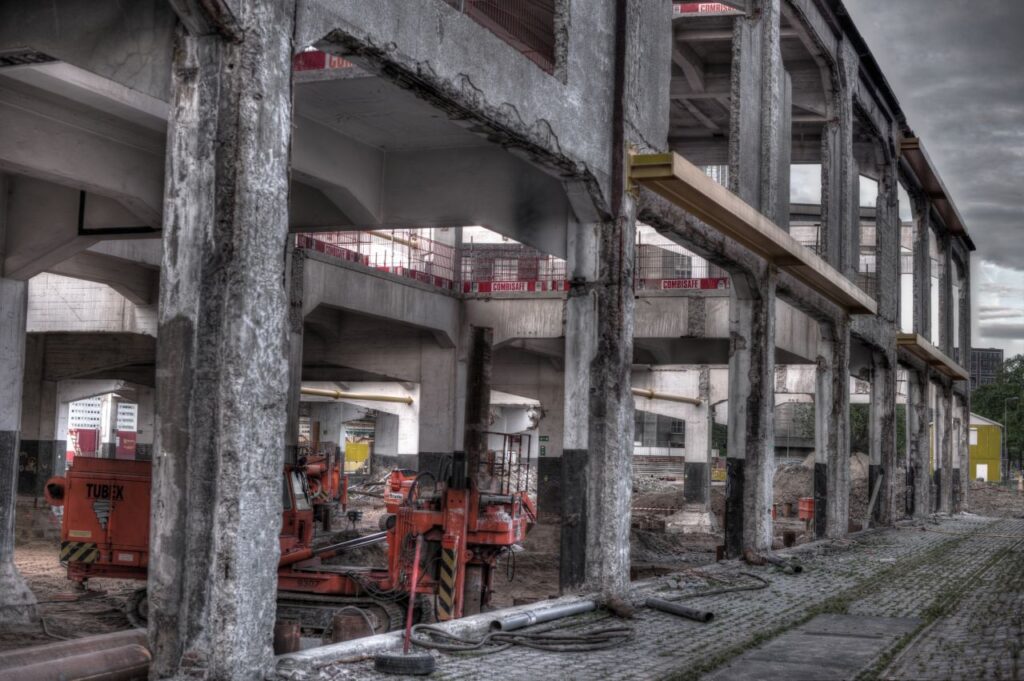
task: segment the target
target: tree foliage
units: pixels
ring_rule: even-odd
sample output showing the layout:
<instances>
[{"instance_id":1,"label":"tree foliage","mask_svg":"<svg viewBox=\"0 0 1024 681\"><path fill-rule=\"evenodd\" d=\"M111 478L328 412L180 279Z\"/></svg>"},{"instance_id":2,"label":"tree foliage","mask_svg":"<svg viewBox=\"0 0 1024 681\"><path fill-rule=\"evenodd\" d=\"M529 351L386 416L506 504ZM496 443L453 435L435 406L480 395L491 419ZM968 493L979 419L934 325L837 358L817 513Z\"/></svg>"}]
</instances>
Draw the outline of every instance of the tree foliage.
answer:
<instances>
[{"instance_id":1,"label":"tree foliage","mask_svg":"<svg viewBox=\"0 0 1024 681\"><path fill-rule=\"evenodd\" d=\"M1018 355L1005 361L994 383L976 388L972 393L971 406L973 413L1003 424L1005 408L1006 421L1007 449L1008 457L1011 462L1018 462L1024 452L1024 405L1020 404L1024 401L1024 355ZM1016 397L1016 401L1006 402Z\"/></svg>"}]
</instances>

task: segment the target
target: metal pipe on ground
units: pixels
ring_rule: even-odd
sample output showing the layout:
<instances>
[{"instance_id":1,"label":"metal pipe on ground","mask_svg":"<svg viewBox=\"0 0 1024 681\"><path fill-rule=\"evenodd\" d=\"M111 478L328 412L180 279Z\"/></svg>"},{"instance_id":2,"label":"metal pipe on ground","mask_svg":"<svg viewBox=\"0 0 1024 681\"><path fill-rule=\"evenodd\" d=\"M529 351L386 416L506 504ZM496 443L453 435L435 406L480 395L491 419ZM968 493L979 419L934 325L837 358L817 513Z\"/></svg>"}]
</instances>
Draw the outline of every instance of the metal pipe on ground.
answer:
<instances>
[{"instance_id":1,"label":"metal pipe on ground","mask_svg":"<svg viewBox=\"0 0 1024 681\"><path fill-rule=\"evenodd\" d=\"M79 638L12 650L0 653L0 673L15 667L22 667L40 662L130 645L147 645L147 631L138 628L129 630Z\"/></svg>"},{"instance_id":2,"label":"metal pipe on ground","mask_svg":"<svg viewBox=\"0 0 1024 681\"><path fill-rule=\"evenodd\" d=\"M0 681L65 681L72 679L94 681L124 681L145 680L148 676L151 659L151 653L141 645L134 644L40 661L33 664L0 671Z\"/></svg>"},{"instance_id":3,"label":"metal pipe on ground","mask_svg":"<svg viewBox=\"0 0 1024 681\"><path fill-rule=\"evenodd\" d=\"M311 388L303 387L300 391L302 395L322 397L326 397L339 400L344 399L398 403L410 405L414 402L412 396L385 395L366 393L362 393L343 391L331 389Z\"/></svg>"},{"instance_id":4,"label":"metal pipe on ground","mask_svg":"<svg viewBox=\"0 0 1024 681\"><path fill-rule=\"evenodd\" d=\"M542 610L523 612L508 616L504 618L493 620L490 625L491 630L500 631L511 631L525 627L592 611L598 607L596 601L589 600L552 607Z\"/></svg>"},{"instance_id":5,"label":"metal pipe on ground","mask_svg":"<svg viewBox=\"0 0 1024 681\"><path fill-rule=\"evenodd\" d=\"M710 622L714 616L713 612L707 611L703 611L687 607L680 604L656 598L648 598L645 602L646 607L654 609L696 621L704 623Z\"/></svg>"}]
</instances>

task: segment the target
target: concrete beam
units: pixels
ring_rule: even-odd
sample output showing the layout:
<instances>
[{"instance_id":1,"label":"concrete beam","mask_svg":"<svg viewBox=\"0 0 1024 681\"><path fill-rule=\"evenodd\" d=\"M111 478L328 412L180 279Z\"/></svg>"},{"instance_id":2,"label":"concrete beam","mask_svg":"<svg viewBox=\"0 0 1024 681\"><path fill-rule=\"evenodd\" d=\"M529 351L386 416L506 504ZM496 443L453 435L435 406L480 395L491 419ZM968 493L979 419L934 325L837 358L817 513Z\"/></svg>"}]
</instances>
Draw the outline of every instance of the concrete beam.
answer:
<instances>
[{"instance_id":1,"label":"concrete beam","mask_svg":"<svg viewBox=\"0 0 1024 681\"><path fill-rule=\"evenodd\" d=\"M0 168L84 190L116 200L129 209L144 225L159 226L161 219L163 180L163 135L117 119L91 108L15 83L0 84Z\"/></svg>"},{"instance_id":2,"label":"concrete beam","mask_svg":"<svg viewBox=\"0 0 1024 681\"><path fill-rule=\"evenodd\" d=\"M84 250L47 269L51 273L106 284L136 305L149 305L156 304L159 284L159 270L130 261Z\"/></svg>"}]
</instances>

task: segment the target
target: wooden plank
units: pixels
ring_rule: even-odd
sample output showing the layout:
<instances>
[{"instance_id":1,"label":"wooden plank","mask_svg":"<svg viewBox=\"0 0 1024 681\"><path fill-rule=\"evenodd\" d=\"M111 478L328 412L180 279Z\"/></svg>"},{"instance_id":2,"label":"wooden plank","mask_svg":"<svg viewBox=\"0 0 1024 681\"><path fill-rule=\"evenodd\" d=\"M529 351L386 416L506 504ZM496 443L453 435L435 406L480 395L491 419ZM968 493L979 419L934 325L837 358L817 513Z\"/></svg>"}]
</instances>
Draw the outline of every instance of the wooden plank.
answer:
<instances>
[{"instance_id":1,"label":"wooden plank","mask_svg":"<svg viewBox=\"0 0 1024 681\"><path fill-rule=\"evenodd\" d=\"M953 379L966 381L970 379L970 373L917 333L899 333L897 337L897 346L905 349L916 357L945 375Z\"/></svg>"},{"instance_id":2,"label":"wooden plank","mask_svg":"<svg viewBox=\"0 0 1024 681\"><path fill-rule=\"evenodd\" d=\"M632 156L631 179L636 183L652 190L804 283L851 314L877 314L876 302L812 251L802 245L758 211L708 176L699 168L675 153Z\"/></svg>"}]
</instances>

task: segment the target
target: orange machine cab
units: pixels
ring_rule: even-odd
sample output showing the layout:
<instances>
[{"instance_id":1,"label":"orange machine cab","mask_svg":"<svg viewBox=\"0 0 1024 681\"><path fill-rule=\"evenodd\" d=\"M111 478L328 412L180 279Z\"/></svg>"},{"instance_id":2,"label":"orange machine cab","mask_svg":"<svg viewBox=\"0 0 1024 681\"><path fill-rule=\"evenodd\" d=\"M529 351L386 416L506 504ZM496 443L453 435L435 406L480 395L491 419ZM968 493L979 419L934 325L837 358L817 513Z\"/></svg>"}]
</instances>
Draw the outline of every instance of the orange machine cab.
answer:
<instances>
[{"instance_id":1,"label":"orange machine cab","mask_svg":"<svg viewBox=\"0 0 1024 681\"><path fill-rule=\"evenodd\" d=\"M151 473L151 462L83 457L76 457L66 476L53 478L46 483L46 497L51 504L63 506L60 560L68 565L68 578L80 582L93 577L105 577L145 579L148 555Z\"/></svg>"}]
</instances>

